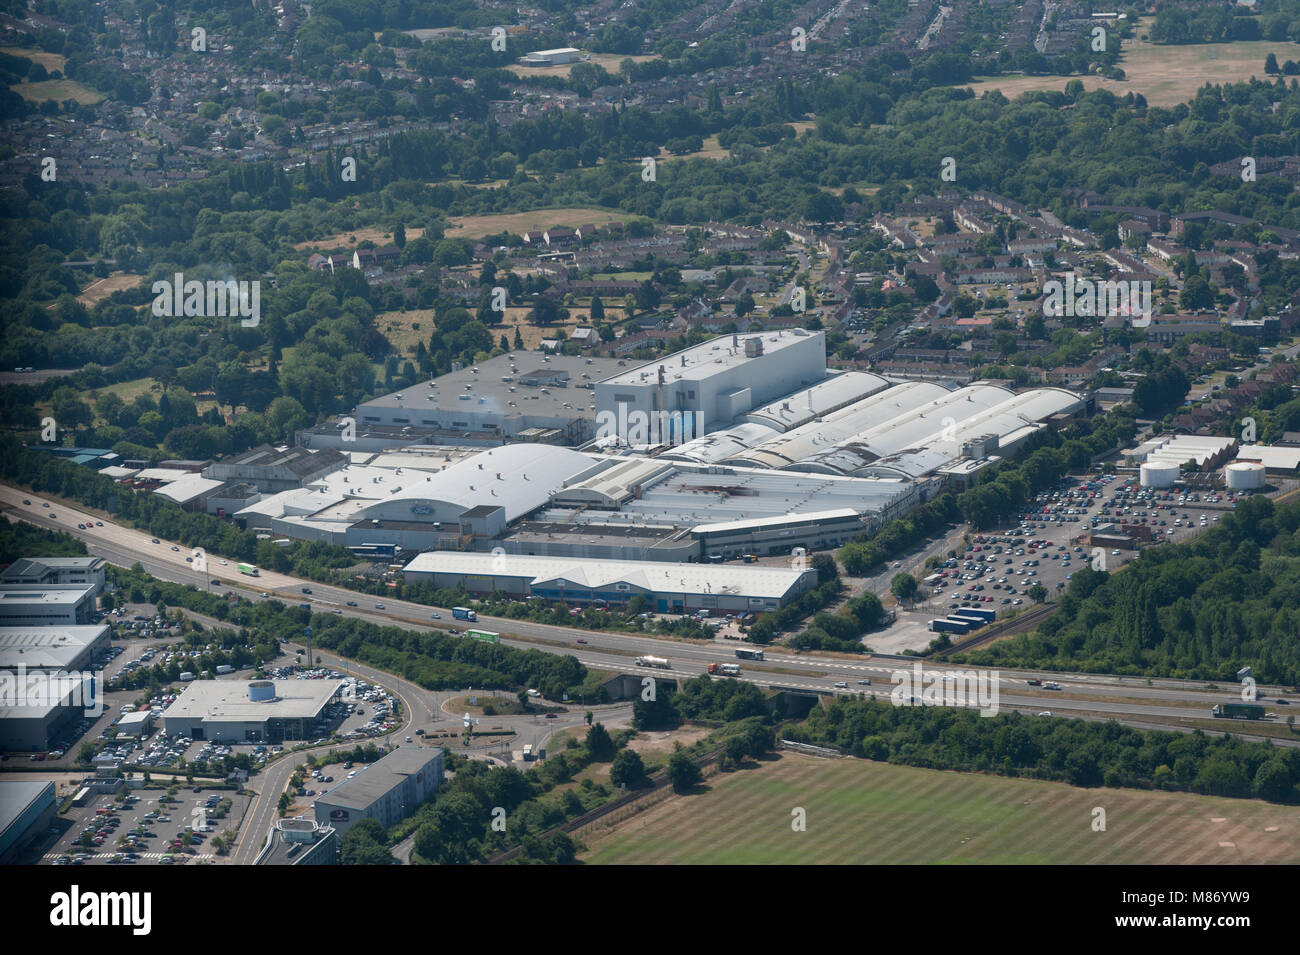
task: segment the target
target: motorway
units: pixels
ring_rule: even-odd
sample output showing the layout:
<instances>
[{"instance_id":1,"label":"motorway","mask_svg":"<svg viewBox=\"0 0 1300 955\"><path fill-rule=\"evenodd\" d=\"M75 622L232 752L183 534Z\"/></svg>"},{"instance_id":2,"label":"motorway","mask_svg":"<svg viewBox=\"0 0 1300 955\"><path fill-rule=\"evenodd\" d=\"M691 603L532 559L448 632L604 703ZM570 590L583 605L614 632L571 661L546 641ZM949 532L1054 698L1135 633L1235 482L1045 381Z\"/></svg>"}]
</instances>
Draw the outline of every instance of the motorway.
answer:
<instances>
[{"instance_id":1,"label":"motorway","mask_svg":"<svg viewBox=\"0 0 1300 955\"><path fill-rule=\"evenodd\" d=\"M62 504L29 494L0 484L0 513L47 528L58 528L86 542L89 552L124 567L137 563L158 578L205 587L214 579L221 581L220 590L256 600L263 592L289 603L310 602L320 612L339 612L378 624L424 631L466 624L451 618L449 608L433 608L406 601L375 597L267 571L257 580L240 576L231 560L223 567L218 556L207 555L207 573L199 575L185 559L190 551L166 541L153 545L150 535L106 521L101 528L93 525L96 518ZM1238 735L1242 724L1211 720L1210 705L1237 699L1237 688L1196 681L1128 679L1106 675L1003 670L998 673L1000 704L1005 709L1075 716L1095 714L1138 726L1168 720L1165 729L1217 731L1221 725ZM573 655L589 668L654 676L666 671L638 669L632 661L635 655L651 654L671 659L671 677L689 678L705 672L709 663L735 662L735 643L694 641L556 626L480 615L476 627L499 632L505 645ZM744 661L741 679L763 685L826 695L861 691L886 696L898 672L913 667L910 658L785 652L769 648L765 662ZM1259 694L1282 721L1289 709L1270 705L1284 693L1277 687L1259 687ZM1027 678L1059 681L1063 689L1056 692L1026 685ZM1277 739L1279 745L1297 745L1297 740ZM90 521L90 528L77 530L77 523ZM426 692L406 683L408 693ZM393 678L385 675L381 681L393 687ZM433 612L442 613L441 621L430 619ZM305 585L313 591L309 596L300 591ZM858 683L870 679L870 688Z\"/></svg>"}]
</instances>

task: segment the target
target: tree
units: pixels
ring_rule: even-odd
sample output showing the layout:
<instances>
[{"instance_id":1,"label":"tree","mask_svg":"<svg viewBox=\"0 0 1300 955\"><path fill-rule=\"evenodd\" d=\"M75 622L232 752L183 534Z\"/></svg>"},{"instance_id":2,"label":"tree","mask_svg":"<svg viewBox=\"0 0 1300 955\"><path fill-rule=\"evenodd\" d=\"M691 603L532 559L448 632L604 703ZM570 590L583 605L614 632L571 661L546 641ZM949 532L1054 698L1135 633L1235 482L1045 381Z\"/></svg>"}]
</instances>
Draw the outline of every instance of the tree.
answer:
<instances>
[{"instance_id":1,"label":"tree","mask_svg":"<svg viewBox=\"0 0 1300 955\"><path fill-rule=\"evenodd\" d=\"M599 296L593 296L591 302L589 313L590 320L593 324L603 320L605 316L603 303Z\"/></svg>"},{"instance_id":2,"label":"tree","mask_svg":"<svg viewBox=\"0 0 1300 955\"><path fill-rule=\"evenodd\" d=\"M1264 69L1265 73L1269 75L1276 75L1281 71L1275 54L1271 52L1266 57Z\"/></svg>"},{"instance_id":3,"label":"tree","mask_svg":"<svg viewBox=\"0 0 1300 955\"><path fill-rule=\"evenodd\" d=\"M702 775L694 759L684 750L678 750L673 753L668 762L667 771L668 778L674 789L679 794L688 792L701 781Z\"/></svg>"},{"instance_id":4,"label":"tree","mask_svg":"<svg viewBox=\"0 0 1300 955\"><path fill-rule=\"evenodd\" d=\"M1048 592L1045 586L1039 583L1035 583L1026 589L1026 595L1037 603L1041 603L1046 599Z\"/></svg>"},{"instance_id":5,"label":"tree","mask_svg":"<svg viewBox=\"0 0 1300 955\"><path fill-rule=\"evenodd\" d=\"M898 573L891 579L891 593L902 602L909 602L915 598L919 589L917 581L909 573Z\"/></svg>"},{"instance_id":6,"label":"tree","mask_svg":"<svg viewBox=\"0 0 1300 955\"><path fill-rule=\"evenodd\" d=\"M590 726L586 739L588 751L593 761L598 762L609 762L615 757L615 747L612 739L602 723L597 722Z\"/></svg>"},{"instance_id":7,"label":"tree","mask_svg":"<svg viewBox=\"0 0 1300 955\"><path fill-rule=\"evenodd\" d=\"M399 222L396 226L393 233L393 243L397 248L402 249L405 247L407 240L405 229L403 224Z\"/></svg>"},{"instance_id":8,"label":"tree","mask_svg":"<svg viewBox=\"0 0 1300 955\"><path fill-rule=\"evenodd\" d=\"M584 718L586 723L589 727L592 726L594 715L591 711L586 711Z\"/></svg>"},{"instance_id":9,"label":"tree","mask_svg":"<svg viewBox=\"0 0 1300 955\"><path fill-rule=\"evenodd\" d=\"M613 761L610 772L610 780L613 785L634 789L644 784L647 779L643 762L638 754L630 749L623 749L618 752Z\"/></svg>"}]
</instances>

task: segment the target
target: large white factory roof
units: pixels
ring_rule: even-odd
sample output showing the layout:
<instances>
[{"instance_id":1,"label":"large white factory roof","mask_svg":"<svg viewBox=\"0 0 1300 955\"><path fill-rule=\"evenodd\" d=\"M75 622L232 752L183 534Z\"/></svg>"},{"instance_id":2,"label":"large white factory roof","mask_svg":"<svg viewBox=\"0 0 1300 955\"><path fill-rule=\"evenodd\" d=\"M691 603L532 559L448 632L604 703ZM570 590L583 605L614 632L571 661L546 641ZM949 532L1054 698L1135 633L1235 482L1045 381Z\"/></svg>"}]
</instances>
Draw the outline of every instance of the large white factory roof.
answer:
<instances>
[{"instance_id":1,"label":"large white factory roof","mask_svg":"<svg viewBox=\"0 0 1300 955\"><path fill-rule=\"evenodd\" d=\"M552 505L538 515L538 520L572 525L575 530L586 524L691 528L701 524L751 520L761 521L793 515L803 520L805 515L832 510L850 509L862 515L879 514L915 491L909 482L895 479L864 478L745 468L696 468L685 466L643 487L640 496L624 500L616 510L573 510Z\"/></svg>"},{"instance_id":2,"label":"large white factory roof","mask_svg":"<svg viewBox=\"0 0 1300 955\"><path fill-rule=\"evenodd\" d=\"M962 445L988 435L998 436L1000 445L1014 445L1050 416L1079 409L1080 397L1062 389L1037 389L1017 394L993 385L973 385L949 392L936 385L910 382L872 396L818 422L813 422L725 462L836 474L867 474L920 477L962 458Z\"/></svg>"},{"instance_id":3,"label":"large white factory roof","mask_svg":"<svg viewBox=\"0 0 1300 955\"><path fill-rule=\"evenodd\" d=\"M888 380L878 375L860 372L848 372L832 375L823 381L776 401L755 409L741 417L739 421L768 426L780 432L786 432L818 417L830 414L855 402L884 390L892 385Z\"/></svg>"},{"instance_id":4,"label":"large white factory roof","mask_svg":"<svg viewBox=\"0 0 1300 955\"><path fill-rule=\"evenodd\" d=\"M440 505L467 510L483 505L504 507L506 521L512 521L545 504L553 493L594 466L592 459L574 450L545 444L521 443L490 449L434 474L419 471L403 472L387 496L361 511L361 519L378 519L409 516L412 507L428 506L435 509Z\"/></svg>"},{"instance_id":5,"label":"large white factory roof","mask_svg":"<svg viewBox=\"0 0 1300 955\"><path fill-rule=\"evenodd\" d=\"M164 719L174 718L258 722L274 718L310 718L316 716L344 683L340 680L281 680L252 682L271 682L274 688L275 698L267 701L252 701L249 696L249 680L201 680L190 683L181 694L162 714Z\"/></svg>"},{"instance_id":6,"label":"large white factory roof","mask_svg":"<svg viewBox=\"0 0 1300 955\"><path fill-rule=\"evenodd\" d=\"M921 477L962 458L962 444L986 436L996 436L999 445L1015 445L1037 429L1041 422L1055 414L1078 409L1082 401L1070 392L1053 389L1040 389L1014 394L993 386L978 385L960 389L930 405L907 413L799 461L797 467L834 473L889 473L909 477Z\"/></svg>"},{"instance_id":7,"label":"large white factory roof","mask_svg":"<svg viewBox=\"0 0 1300 955\"><path fill-rule=\"evenodd\" d=\"M816 511L759 518L697 525L693 530L697 533L724 533L736 531L754 530L812 521L826 522L856 518L859 513L851 508L842 508L834 510Z\"/></svg>"},{"instance_id":8,"label":"large white factory roof","mask_svg":"<svg viewBox=\"0 0 1300 955\"><path fill-rule=\"evenodd\" d=\"M612 506L633 498L638 491L671 474L675 468L672 463L653 459L630 457L605 459L597 463L598 471L571 483L552 499L567 503Z\"/></svg>"},{"instance_id":9,"label":"large white factory roof","mask_svg":"<svg viewBox=\"0 0 1300 955\"><path fill-rule=\"evenodd\" d=\"M755 423L745 423L724 430L712 432L682 444L662 453L657 457L703 464L714 464L778 436L781 432L772 427Z\"/></svg>"},{"instance_id":10,"label":"large white factory roof","mask_svg":"<svg viewBox=\"0 0 1300 955\"><path fill-rule=\"evenodd\" d=\"M727 459L726 463L752 467L787 468L821 450L833 446L846 439L862 433L883 421L890 420L915 409L943 400L950 392L940 385L928 382L911 381L878 393L827 416L821 421L810 422L772 440Z\"/></svg>"},{"instance_id":11,"label":"large white factory roof","mask_svg":"<svg viewBox=\"0 0 1300 955\"><path fill-rule=\"evenodd\" d=\"M775 598L784 597L808 571L766 567L614 560L589 560L569 558L514 555L474 554L446 552L426 552L417 556L405 568L406 573L432 573L519 578L527 578L532 586L559 586L563 581L585 589L614 590L620 583L652 593L727 594Z\"/></svg>"},{"instance_id":12,"label":"large white factory roof","mask_svg":"<svg viewBox=\"0 0 1300 955\"><path fill-rule=\"evenodd\" d=\"M753 333L715 338L623 371L604 379L600 384L613 385L632 385L656 382L659 366L664 368L666 380L701 381L719 373L755 361L755 357L746 356L745 344L749 339L758 338L762 341L763 354L757 357L767 358L799 343L814 334L802 329L794 329L789 331Z\"/></svg>"}]
</instances>

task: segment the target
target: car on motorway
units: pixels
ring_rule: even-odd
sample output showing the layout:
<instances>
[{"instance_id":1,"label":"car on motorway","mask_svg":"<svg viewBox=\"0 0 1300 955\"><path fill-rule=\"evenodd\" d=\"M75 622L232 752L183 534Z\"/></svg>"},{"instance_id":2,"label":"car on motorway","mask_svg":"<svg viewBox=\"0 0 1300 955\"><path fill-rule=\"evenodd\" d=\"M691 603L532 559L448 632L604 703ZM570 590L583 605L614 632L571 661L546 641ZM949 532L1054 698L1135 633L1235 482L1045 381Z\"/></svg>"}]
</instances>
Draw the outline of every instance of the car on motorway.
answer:
<instances>
[{"instance_id":1,"label":"car on motorway","mask_svg":"<svg viewBox=\"0 0 1300 955\"><path fill-rule=\"evenodd\" d=\"M28 499L23 499L23 500L22 504L30 506L32 502Z\"/></svg>"},{"instance_id":2,"label":"car on motorway","mask_svg":"<svg viewBox=\"0 0 1300 955\"><path fill-rule=\"evenodd\" d=\"M867 686L872 685L872 681L869 679L864 679L857 681L857 685L865 685Z\"/></svg>"},{"instance_id":3,"label":"car on motorway","mask_svg":"<svg viewBox=\"0 0 1300 955\"><path fill-rule=\"evenodd\" d=\"M174 545L170 549L174 552L179 552L179 547Z\"/></svg>"},{"instance_id":4,"label":"car on motorway","mask_svg":"<svg viewBox=\"0 0 1300 955\"><path fill-rule=\"evenodd\" d=\"M269 598L270 596L271 595L267 592L261 592L260 595L263 598Z\"/></svg>"},{"instance_id":5,"label":"car on motorway","mask_svg":"<svg viewBox=\"0 0 1300 955\"><path fill-rule=\"evenodd\" d=\"M50 508L51 505L47 502L44 502L42 506L45 508Z\"/></svg>"},{"instance_id":6,"label":"car on motorway","mask_svg":"<svg viewBox=\"0 0 1300 955\"><path fill-rule=\"evenodd\" d=\"M151 542L154 544L158 544L160 543L159 539L155 538L153 538Z\"/></svg>"},{"instance_id":7,"label":"car on motorway","mask_svg":"<svg viewBox=\"0 0 1300 955\"><path fill-rule=\"evenodd\" d=\"M439 613L435 613L431 614L431 619L441 619L441 614Z\"/></svg>"},{"instance_id":8,"label":"car on motorway","mask_svg":"<svg viewBox=\"0 0 1300 955\"><path fill-rule=\"evenodd\" d=\"M386 609L385 605L382 603L376 603L375 605L375 609L379 609L381 610Z\"/></svg>"},{"instance_id":9,"label":"car on motorway","mask_svg":"<svg viewBox=\"0 0 1300 955\"><path fill-rule=\"evenodd\" d=\"M1043 717L1051 717L1052 715L1051 711L1042 711L1038 713L1038 716Z\"/></svg>"},{"instance_id":10,"label":"car on motorway","mask_svg":"<svg viewBox=\"0 0 1300 955\"><path fill-rule=\"evenodd\" d=\"M583 645L588 645L588 640L584 638L577 638L576 643Z\"/></svg>"},{"instance_id":11,"label":"car on motorway","mask_svg":"<svg viewBox=\"0 0 1300 955\"><path fill-rule=\"evenodd\" d=\"M210 584L216 586L221 586L221 581L215 578L210 580Z\"/></svg>"},{"instance_id":12,"label":"car on motorway","mask_svg":"<svg viewBox=\"0 0 1300 955\"><path fill-rule=\"evenodd\" d=\"M341 615L343 611L339 608L333 608L332 613L336 615Z\"/></svg>"},{"instance_id":13,"label":"car on motorway","mask_svg":"<svg viewBox=\"0 0 1300 955\"><path fill-rule=\"evenodd\" d=\"M849 683L842 681L833 683L836 688L843 688L847 689Z\"/></svg>"},{"instance_id":14,"label":"car on motorway","mask_svg":"<svg viewBox=\"0 0 1300 955\"><path fill-rule=\"evenodd\" d=\"M1276 701L1278 704L1285 705L1289 705L1290 701L1284 698L1277 698Z\"/></svg>"},{"instance_id":15,"label":"car on motorway","mask_svg":"<svg viewBox=\"0 0 1300 955\"><path fill-rule=\"evenodd\" d=\"M82 530L86 529L84 524L82 523L78 523L78 529L82 529Z\"/></svg>"},{"instance_id":16,"label":"car on motorway","mask_svg":"<svg viewBox=\"0 0 1300 955\"><path fill-rule=\"evenodd\" d=\"M347 600L346 605L350 607L354 607L358 606L357 602L355 601L348 601Z\"/></svg>"}]
</instances>

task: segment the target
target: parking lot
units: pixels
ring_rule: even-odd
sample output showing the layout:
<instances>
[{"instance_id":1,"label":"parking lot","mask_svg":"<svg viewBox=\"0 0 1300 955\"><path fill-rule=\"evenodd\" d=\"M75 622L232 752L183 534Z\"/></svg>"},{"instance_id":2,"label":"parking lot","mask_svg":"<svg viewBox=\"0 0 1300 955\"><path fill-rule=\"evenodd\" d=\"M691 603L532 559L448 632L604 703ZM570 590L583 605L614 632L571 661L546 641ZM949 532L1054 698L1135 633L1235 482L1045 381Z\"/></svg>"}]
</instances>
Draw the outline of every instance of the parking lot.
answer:
<instances>
[{"instance_id":1,"label":"parking lot","mask_svg":"<svg viewBox=\"0 0 1300 955\"><path fill-rule=\"evenodd\" d=\"M1034 602L1028 591L1037 583L1047 589L1048 599L1064 591L1074 573L1089 563L1110 572L1135 559L1139 551L1129 546L1094 547L1085 541L1094 525L1111 523L1137 529L1137 547L1185 540L1216 523L1237 504L1237 498L1226 492L1212 490L1140 489L1137 477L1095 476L1066 478L1052 489L1039 494L1018 516L1018 522L971 536L968 544L939 564L921 586L922 597L901 618L914 628L921 622L975 606L1003 613L1023 609ZM1140 538L1149 533L1150 542Z\"/></svg>"},{"instance_id":2,"label":"parking lot","mask_svg":"<svg viewBox=\"0 0 1300 955\"><path fill-rule=\"evenodd\" d=\"M43 854L42 862L62 864L178 864L207 859L217 855L210 841L227 830L236 828L252 797L238 794L230 787L175 786L169 789L137 789L124 797L107 794L95 794L86 805L61 818L72 823Z\"/></svg>"}]
</instances>

